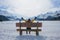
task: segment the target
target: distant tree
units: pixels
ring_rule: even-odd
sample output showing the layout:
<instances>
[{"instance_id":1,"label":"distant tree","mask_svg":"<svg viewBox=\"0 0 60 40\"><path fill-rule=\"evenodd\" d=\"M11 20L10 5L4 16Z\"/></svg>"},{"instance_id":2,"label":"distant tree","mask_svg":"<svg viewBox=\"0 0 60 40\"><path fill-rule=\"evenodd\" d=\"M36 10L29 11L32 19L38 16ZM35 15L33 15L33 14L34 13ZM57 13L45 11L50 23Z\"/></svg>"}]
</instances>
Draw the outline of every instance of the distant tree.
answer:
<instances>
[{"instance_id":1,"label":"distant tree","mask_svg":"<svg viewBox=\"0 0 60 40\"><path fill-rule=\"evenodd\" d=\"M57 19L60 20L60 13L56 15L58 16Z\"/></svg>"},{"instance_id":2,"label":"distant tree","mask_svg":"<svg viewBox=\"0 0 60 40\"><path fill-rule=\"evenodd\" d=\"M6 17L2 15L0 15L0 21L7 21L10 20Z\"/></svg>"},{"instance_id":3,"label":"distant tree","mask_svg":"<svg viewBox=\"0 0 60 40\"><path fill-rule=\"evenodd\" d=\"M55 17L49 16L45 19L48 20L55 20Z\"/></svg>"}]
</instances>

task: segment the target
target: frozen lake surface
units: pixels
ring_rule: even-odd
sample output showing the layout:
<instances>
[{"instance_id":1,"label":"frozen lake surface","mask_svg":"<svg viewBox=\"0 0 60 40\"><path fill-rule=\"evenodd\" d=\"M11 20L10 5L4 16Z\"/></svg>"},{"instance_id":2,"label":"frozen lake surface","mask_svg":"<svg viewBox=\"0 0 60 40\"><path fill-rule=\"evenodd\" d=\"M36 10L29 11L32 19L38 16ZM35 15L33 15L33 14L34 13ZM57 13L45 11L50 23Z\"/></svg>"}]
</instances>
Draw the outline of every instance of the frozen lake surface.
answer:
<instances>
[{"instance_id":1,"label":"frozen lake surface","mask_svg":"<svg viewBox=\"0 0 60 40\"><path fill-rule=\"evenodd\" d=\"M31 32L31 34L26 34L26 31L25 33L24 31L22 36L19 35L19 32L16 31L17 27L16 28L16 23L20 22L18 21L3 21L5 22L0 22L0 40L60 40L60 21L39 21L42 22L42 30L43 31L39 32L39 36L37 36L36 37L35 32Z\"/></svg>"}]
</instances>

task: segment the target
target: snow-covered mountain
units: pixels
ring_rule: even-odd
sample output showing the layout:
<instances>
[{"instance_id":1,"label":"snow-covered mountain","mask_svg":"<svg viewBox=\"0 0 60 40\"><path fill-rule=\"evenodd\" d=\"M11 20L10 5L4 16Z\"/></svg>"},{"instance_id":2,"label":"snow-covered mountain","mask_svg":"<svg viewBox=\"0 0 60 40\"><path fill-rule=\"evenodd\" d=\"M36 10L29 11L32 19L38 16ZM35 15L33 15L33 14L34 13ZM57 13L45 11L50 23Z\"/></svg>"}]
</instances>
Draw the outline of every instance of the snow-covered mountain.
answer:
<instances>
[{"instance_id":1,"label":"snow-covered mountain","mask_svg":"<svg viewBox=\"0 0 60 40\"><path fill-rule=\"evenodd\" d=\"M19 16L9 12L5 10L1 10L0 8L0 15L7 17L9 20L21 20L22 15L21 17L21 15Z\"/></svg>"},{"instance_id":2,"label":"snow-covered mountain","mask_svg":"<svg viewBox=\"0 0 60 40\"><path fill-rule=\"evenodd\" d=\"M54 10L56 11L51 10L53 11L49 11L45 13L43 13L41 14L36 17L37 20L60 20L60 10Z\"/></svg>"},{"instance_id":3,"label":"snow-covered mountain","mask_svg":"<svg viewBox=\"0 0 60 40\"><path fill-rule=\"evenodd\" d=\"M58 8L53 8L55 9L52 9L43 13L42 13L39 15L35 17L34 15L34 17L30 17L31 21L32 19L39 20L60 20L60 8L56 9ZM26 20L30 18L27 17L23 17L25 16L15 14L10 12L9 11L0 9L0 15L6 16L9 20L21 20L26 19Z\"/></svg>"}]
</instances>

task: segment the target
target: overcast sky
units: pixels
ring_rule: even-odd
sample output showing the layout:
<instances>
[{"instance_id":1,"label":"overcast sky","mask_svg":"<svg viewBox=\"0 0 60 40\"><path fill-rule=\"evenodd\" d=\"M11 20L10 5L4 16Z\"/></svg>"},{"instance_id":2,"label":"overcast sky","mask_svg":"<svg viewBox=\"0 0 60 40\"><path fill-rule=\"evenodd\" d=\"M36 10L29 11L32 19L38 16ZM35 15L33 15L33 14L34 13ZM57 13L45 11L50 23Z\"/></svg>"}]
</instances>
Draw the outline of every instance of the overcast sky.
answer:
<instances>
[{"instance_id":1,"label":"overcast sky","mask_svg":"<svg viewBox=\"0 0 60 40\"><path fill-rule=\"evenodd\" d=\"M29 16L27 17L37 16L37 15L42 13L43 12L47 11L48 10L56 7L56 8L60 7L60 0L0 0L0 8L2 8L10 12L12 12L20 15Z\"/></svg>"}]
</instances>

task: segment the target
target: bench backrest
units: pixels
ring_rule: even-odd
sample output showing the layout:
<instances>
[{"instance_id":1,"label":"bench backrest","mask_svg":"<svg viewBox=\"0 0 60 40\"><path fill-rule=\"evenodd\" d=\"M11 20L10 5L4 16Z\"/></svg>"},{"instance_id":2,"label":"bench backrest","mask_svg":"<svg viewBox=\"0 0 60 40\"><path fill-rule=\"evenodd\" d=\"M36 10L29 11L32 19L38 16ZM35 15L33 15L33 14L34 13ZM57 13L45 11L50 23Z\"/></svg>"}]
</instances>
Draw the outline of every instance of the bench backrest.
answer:
<instances>
[{"instance_id":1,"label":"bench backrest","mask_svg":"<svg viewBox=\"0 0 60 40\"><path fill-rule=\"evenodd\" d=\"M27 26L34 27L42 27L42 23L37 23L39 22L35 23L16 23L16 27L29 27Z\"/></svg>"}]
</instances>

